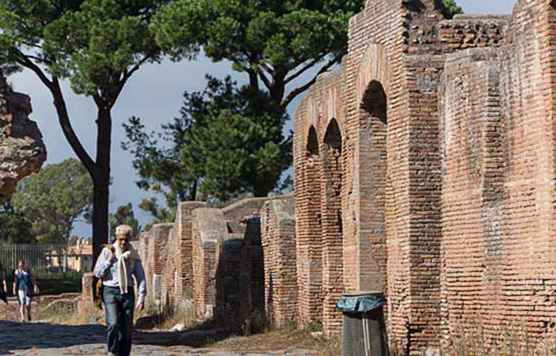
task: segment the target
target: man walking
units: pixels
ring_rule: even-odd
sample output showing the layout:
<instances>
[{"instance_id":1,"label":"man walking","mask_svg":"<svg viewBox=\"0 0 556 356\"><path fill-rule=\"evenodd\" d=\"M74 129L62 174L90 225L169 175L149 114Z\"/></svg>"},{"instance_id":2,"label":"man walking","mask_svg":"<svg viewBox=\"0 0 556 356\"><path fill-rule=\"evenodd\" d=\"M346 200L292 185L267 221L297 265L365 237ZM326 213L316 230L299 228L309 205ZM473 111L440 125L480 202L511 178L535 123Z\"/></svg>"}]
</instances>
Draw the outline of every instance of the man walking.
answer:
<instances>
[{"instance_id":1,"label":"man walking","mask_svg":"<svg viewBox=\"0 0 556 356\"><path fill-rule=\"evenodd\" d=\"M114 243L104 247L94 267L94 275L101 280L103 285L102 300L104 305L107 328L107 347L109 355L126 356L130 355L132 343L132 335L134 307L139 310L143 309L146 292L146 286L144 270L139 256L131 245L130 240L133 231L131 227L126 225L116 227L116 239ZM132 276L135 277L138 289L137 304L135 300Z\"/></svg>"}]
</instances>

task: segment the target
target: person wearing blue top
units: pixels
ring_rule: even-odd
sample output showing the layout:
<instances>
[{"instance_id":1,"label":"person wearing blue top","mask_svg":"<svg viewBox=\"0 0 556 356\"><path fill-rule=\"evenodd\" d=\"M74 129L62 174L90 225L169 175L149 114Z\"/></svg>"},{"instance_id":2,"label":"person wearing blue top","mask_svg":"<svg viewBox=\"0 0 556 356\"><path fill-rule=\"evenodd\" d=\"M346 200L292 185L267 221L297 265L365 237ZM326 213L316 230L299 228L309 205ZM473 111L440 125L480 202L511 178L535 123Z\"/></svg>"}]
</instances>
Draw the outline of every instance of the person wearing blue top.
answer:
<instances>
[{"instance_id":1,"label":"person wearing blue top","mask_svg":"<svg viewBox=\"0 0 556 356\"><path fill-rule=\"evenodd\" d=\"M121 225L116 228L116 238L114 244L105 246L97 260L94 270L94 275L102 281L102 301L104 306L107 328L107 350L109 355L127 356L131 353L134 308L143 310L146 293L145 273L139 255L131 245L130 240L133 230L129 225ZM135 303L135 295L133 285L133 276L137 285L138 292L137 303Z\"/></svg>"},{"instance_id":2,"label":"person wearing blue top","mask_svg":"<svg viewBox=\"0 0 556 356\"><path fill-rule=\"evenodd\" d=\"M17 299L20 306L20 315L21 321L31 321L31 307L32 299L36 283L29 268L24 260L19 260L17 269L14 272L13 292Z\"/></svg>"}]
</instances>

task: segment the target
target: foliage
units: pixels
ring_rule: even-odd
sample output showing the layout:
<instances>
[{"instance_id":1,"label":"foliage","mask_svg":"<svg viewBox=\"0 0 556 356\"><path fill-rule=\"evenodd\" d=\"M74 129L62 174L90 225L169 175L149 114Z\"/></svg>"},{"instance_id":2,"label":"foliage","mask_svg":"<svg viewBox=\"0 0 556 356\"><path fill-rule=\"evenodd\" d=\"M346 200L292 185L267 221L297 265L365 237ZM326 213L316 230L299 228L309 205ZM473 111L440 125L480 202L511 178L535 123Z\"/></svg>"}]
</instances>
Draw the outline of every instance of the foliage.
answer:
<instances>
[{"instance_id":1,"label":"foliage","mask_svg":"<svg viewBox=\"0 0 556 356\"><path fill-rule=\"evenodd\" d=\"M20 243L24 244L37 242L34 235L33 235L31 222L26 217L23 213L15 210L9 201L3 204L0 208L0 242L13 243Z\"/></svg>"},{"instance_id":2,"label":"foliage","mask_svg":"<svg viewBox=\"0 0 556 356\"><path fill-rule=\"evenodd\" d=\"M143 199L139 205L139 208L149 213L153 218L150 224L147 224L143 230L147 231L151 229L152 225L160 223L169 223L175 221L176 211L176 207L171 207L173 203L175 206L175 199L169 199L168 202L167 207L161 207L155 197L149 198Z\"/></svg>"},{"instance_id":3,"label":"foliage","mask_svg":"<svg viewBox=\"0 0 556 356\"><path fill-rule=\"evenodd\" d=\"M111 153L112 109L131 76L146 63L159 61L162 54L154 39L150 23L161 7L170 1L164 0L0 0L0 62L21 67L32 71L51 93L60 126L68 142L91 176L94 185L93 210L93 233L94 257L100 252L101 245L108 240L108 215ZM94 119L97 126L96 157L93 161L74 131L60 82L66 78L76 93L91 97L97 107L97 115Z\"/></svg>"},{"instance_id":4,"label":"foliage","mask_svg":"<svg viewBox=\"0 0 556 356\"><path fill-rule=\"evenodd\" d=\"M115 238L115 231L117 226L125 224L130 226L133 230L134 236L141 232L141 227L138 220L135 217L132 204L128 203L129 204L120 206L116 209L115 213L111 214L109 218L110 224L110 235L113 241Z\"/></svg>"},{"instance_id":5,"label":"foliage","mask_svg":"<svg viewBox=\"0 0 556 356\"><path fill-rule=\"evenodd\" d=\"M291 101L307 89L314 82L316 75L306 82L293 89L286 96L286 86L311 69L322 63L319 74L329 69L340 60L347 48L348 19L363 7L364 0L339 0L305 1L288 0L272 1L253 0L249 1L231 0L177 0L164 7L155 18L152 26L159 44L177 58L189 56L199 50L201 46L208 57L216 61L225 59L231 61L235 70L248 74L252 90L259 91L259 81L263 83L275 105L285 109Z\"/></svg>"},{"instance_id":6,"label":"foliage","mask_svg":"<svg viewBox=\"0 0 556 356\"><path fill-rule=\"evenodd\" d=\"M32 232L41 243L68 243L74 224L80 218L86 218L90 213L92 203L93 187L92 182L85 167L76 159L69 159L57 164L48 165L37 174L26 178L18 184L17 190L12 199L13 204L16 211L25 213L25 217L32 223Z\"/></svg>"},{"instance_id":7,"label":"foliage","mask_svg":"<svg viewBox=\"0 0 556 356\"><path fill-rule=\"evenodd\" d=\"M186 197L192 201L200 195L209 200L225 201L235 196L246 194L265 196L276 187L282 172L288 166L291 159L291 140L284 137L283 128L286 116L272 106L267 94L259 92L255 93L247 86L239 88L227 77L223 82L209 77L207 88L203 92L185 93L183 105L180 111L181 115L171 123L162 126L162 131L157 141L155 134L147 134L139 119L133 118L125 125L128 141L123 144L124 148L130 150L135 157L134 164L142 178L138 185L142 188L159 192L164 189L168 202L173 209L172 199ZM153 212L156 204L152 202L143 204ZM165 149L160 148L159 140L171 143Z\"/></svg>"},{"instance_id":8,"label":"foliage","mask_svg":"<svg viewBox=\"0 0 556 356\"><path fill-rule=\"evenodd\" d=\"M457 4L455 0L443 0L444 5L448 13L446 17L451 18L454 16L458 14L462 14L463 13L463 9L459 6Z\"/></svg>"}]
</instances>

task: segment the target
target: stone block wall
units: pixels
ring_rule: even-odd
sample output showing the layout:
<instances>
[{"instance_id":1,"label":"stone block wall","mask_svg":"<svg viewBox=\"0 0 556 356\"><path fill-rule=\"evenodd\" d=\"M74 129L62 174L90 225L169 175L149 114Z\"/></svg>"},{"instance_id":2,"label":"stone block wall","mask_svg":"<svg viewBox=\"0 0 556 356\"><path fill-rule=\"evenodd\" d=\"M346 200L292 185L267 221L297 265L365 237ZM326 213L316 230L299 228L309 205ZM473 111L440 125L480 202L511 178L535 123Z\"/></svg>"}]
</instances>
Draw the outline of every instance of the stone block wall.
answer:
<instances>
[{"instance_id":1,"label":"stone block wall","mask_svg":"<svg viewBox=\"0 0 556 356\"><path fill-rule=\"evenodd\" d=\"M264 300L263 304L266 310L267 321L274 326L283 327L298 321L297 305L298 299L296 264L295 205L293 197L282 200L275 200L267 202L261 211L261 229L262 247L264 255Z\"/></svg>"}]
</instances>

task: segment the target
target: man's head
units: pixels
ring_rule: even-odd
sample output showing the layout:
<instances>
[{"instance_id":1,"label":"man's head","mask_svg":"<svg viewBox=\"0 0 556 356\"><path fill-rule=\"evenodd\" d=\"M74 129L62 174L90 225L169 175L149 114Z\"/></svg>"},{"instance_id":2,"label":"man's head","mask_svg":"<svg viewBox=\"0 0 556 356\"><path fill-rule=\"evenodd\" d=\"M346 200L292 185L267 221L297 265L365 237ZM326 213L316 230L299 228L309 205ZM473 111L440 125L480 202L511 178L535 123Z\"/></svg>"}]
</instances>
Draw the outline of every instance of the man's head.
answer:
<instances>
[{"instance_id":1,"label":"man's head","mask_svg":"<svg viewBox=\"0 0 556 356\"><path fill-rule=\"evenodd\" d=\"M115 242L117 246L123 250L127 250L133 231L133 230L130 226L126 225L121 225L116 228L116 238Z\"/></svg>"},{"instance_id":2,"label":"man's head","mask_svg":"<svg viewBox=\"0 0 556 356\"><path fill-rule=\"evenodd\" d=\"M18 261L18 268L22 270L26 268L26 264L25 260L22 259Z\"/></svg>"}]
</instances>

